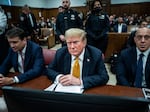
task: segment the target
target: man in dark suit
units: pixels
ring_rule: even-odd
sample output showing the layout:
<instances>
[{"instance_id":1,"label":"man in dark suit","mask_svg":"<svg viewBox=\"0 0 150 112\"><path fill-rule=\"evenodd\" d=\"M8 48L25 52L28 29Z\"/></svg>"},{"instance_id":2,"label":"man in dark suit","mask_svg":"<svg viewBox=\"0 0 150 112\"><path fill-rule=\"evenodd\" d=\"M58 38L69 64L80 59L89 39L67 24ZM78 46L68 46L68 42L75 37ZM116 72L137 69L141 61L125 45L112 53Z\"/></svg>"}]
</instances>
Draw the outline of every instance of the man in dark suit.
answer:
<instances>
[{"instance_id":1,"label":"man in dark suit","mask_svg":"<svg viewBox=\"0 0 150 112\"><path fill-rule=\"evenodd\" d=\"M19 28L11 28L6 34L6 36L10 45L11 48L9 50L8 55L0 67L0 86L7 85L15 83L21 83L31 79L41 74L43 70L44 66L44 60L42 52L42 48L38 45L33 42L27 40L25 36L25 34L23 30ZM18 75L14 77L7 77L7 74L12 67L16 71L14 72L19 72L19 75Z\"/></svg>"},{"instance_id":2,"label":"man in dark suit","mask_svg":"<svg viewBox=\"0 0 150 112\"><path fill-rule=\"evenodd\" d=\"M127 26L124 22L123 18L121 17L118 18L118 22L115 26L114 24L113 31L116 32L120 33L127 32Z\"/></svg>"},{"instance_id":3,"label":"man in dark suit","mask_svg":"<svg viewBox=\"0 0 150 112\"><path fill-rule=\"evenodd\" d=\"M139 28L135 34L135 35L134 39L136 46L131 47L126 49L121 52L118 63L117 68L117 84L126 86L139 87L145 87L150 88L150 29L146 28ZM141 70L141 79L140 78L136 78L140 76L139 73L139 69L140 71L138 64L140 62L142 62L141 65L142 69ZM138 86L135 84L141 81L141 82L139 86ZM140 61L140 54L142 54L142 60Z\"/></svg>"},{"instance_id":4,"label":"man in dark suit","mask_svg":"<svg viewBox=\"0 0 150 112\"><path fill-rule=\"evenodd\" d=\"M24 30L26 35L28 39L34 39L30 37L34 37L37 33L37 26L36 19L34 15L30 10L29 6L28 5L24 5L22 8L22 12L19 17L19 27L23 29Z\"/></svg>"},{"instance_id":5,"label":"man in dark suit","mask_svg":"<svg viewBox=\"0 0 150 112\"><path fill-rule=\"evenodd\" d=\"M82 87L80 88L87 89L95 86L104 85L106 84L109 78L104 64L102 56L102 52L98 49L87 44L86 34L85 31L77 28L72 28L68 30L67 30L65 34L65 38L67 45L60 49L56 52L55 58L51 64L49 64L48 69L48 76L53 82L57 82L62 84L64 86L77 85ZM75 73L74 71L74 64L76 63L76 59L78 59L79 67ZM76 75L77 71L80 71L78 75L78 78Z\"/></svg>"},{"instance_id":6,"label":"man in dark suit","mask_svg":"<svg viewBox=\"0 0 150 112\"><path fill-rule=\"evenodd\" d=\"M137 30L135 30L131 32L127 41L127 47L130 47L135 46L134 38L136 31ZM147 21L143 20L143 22L142 20L139 26L139 28L147 27L148 25Z\"/></svg>"},{"instance_id":7,"label":"man in dark suit","mask_svg":"<svg viewBox=\"0 0 150 112\"><path fill-rule=\"evenodd\" d=\"M7 17L4 11L1 7L0 5L0 66L2 64L3 60L4 60L8 53L9 45L7 39L5 37L5 32L7 25Z\"/></svg>"}]
</instances>

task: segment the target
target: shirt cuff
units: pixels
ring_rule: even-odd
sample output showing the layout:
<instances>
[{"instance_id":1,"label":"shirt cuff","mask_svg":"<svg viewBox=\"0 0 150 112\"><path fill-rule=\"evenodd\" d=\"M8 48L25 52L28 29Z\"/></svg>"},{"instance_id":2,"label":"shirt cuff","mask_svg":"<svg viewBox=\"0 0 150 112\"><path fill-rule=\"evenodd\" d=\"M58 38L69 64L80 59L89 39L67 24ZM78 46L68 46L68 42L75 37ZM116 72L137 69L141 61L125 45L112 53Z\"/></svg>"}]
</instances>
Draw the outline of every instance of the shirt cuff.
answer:
<instances>
[{"instance_id":1,"label":"shirt cuff","mask_svg":"<svg viewBox=\"0 0 150 112\"><path fill-rule=\"evenodd\" d=\"M62 75L63 77L63 74L59 74L56 78L54 82L56 84L60 83L59 82L59 79Z\"/></svg>"},{"instance_id":2,"label":"shirt cuff","mask_svg":"<svg viewBox=\"0 0 150 112\"><path fill-rule=\"evenodd\" d=\"M81 82L81 86L80 84L82 90L84 87L83 82L84 81L80 80Z\"/></svg>"},{"instance_id":3,"label":"shirt cuff","mask_svg":"<svg viewBox=\"0 0 150 112\"><path fill-rule=\"evenodd\" d=\"M19 78L18 80L17 76L14 76L14 83L19 83Z\"/></svg>"}]
</instances>

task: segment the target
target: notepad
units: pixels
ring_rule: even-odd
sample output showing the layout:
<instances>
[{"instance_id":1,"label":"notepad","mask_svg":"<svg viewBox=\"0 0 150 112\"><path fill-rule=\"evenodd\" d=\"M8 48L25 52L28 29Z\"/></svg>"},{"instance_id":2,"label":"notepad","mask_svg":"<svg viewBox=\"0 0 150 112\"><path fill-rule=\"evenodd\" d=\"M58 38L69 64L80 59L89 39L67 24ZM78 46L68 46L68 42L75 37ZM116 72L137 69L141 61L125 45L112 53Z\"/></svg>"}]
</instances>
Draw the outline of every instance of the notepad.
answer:
<instances>
[{"instance_id":1,"label":"notepad","mask_svg":"<svg viewBox=\"0 0 150 112\"><path fill-rule=\"evenodd\" d=\"M49 86L49 87L44 90L47 91L53 91L60 92L73 93L83 93L83 88L82 90L81 86L76 86L72 85L68 86L64 86L60 83L57 84L53 83L53 84Z\"/></svg>"}]
</instances>

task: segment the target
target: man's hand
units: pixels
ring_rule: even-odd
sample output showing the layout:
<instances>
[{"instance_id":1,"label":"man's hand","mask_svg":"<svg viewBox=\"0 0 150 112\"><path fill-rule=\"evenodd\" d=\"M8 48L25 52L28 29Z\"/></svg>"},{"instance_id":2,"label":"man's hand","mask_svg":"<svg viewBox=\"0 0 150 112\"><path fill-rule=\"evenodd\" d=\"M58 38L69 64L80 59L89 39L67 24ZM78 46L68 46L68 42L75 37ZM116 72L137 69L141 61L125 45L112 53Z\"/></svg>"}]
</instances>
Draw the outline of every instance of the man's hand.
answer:
<instances>
[{"instance_id":1,"label":"man's hand","mask_svg":"<svg viewBox=\"0 0 150 112\"><path fill-rule=\"evenodd\" d=\"M8 77L0 76L0 86L9 85L14 83L14 81L12 77Z\"/></svg>"},{"instance_id":2,"label":"man's hand","mask_svg":"<svg viewBox=\"0 0 150 112\"><path fill-rule=\"evenodd\" d=\"M60 35L59 38L62 40L60 41L65 41L65 39L64 35Z\"/></svg>"},{"instance_id":3,"label":"man's hand","mask_svg":"<svg viewBox=\"0 0 150 112\"><path fill-rule=\"evenodd\" d=\"M81 85L81 83L80 79L75 77L70 74L66 74L68 75L64 75L59 78L59 82L64 86L75 85Z\"/></svg>"}]
</instances>

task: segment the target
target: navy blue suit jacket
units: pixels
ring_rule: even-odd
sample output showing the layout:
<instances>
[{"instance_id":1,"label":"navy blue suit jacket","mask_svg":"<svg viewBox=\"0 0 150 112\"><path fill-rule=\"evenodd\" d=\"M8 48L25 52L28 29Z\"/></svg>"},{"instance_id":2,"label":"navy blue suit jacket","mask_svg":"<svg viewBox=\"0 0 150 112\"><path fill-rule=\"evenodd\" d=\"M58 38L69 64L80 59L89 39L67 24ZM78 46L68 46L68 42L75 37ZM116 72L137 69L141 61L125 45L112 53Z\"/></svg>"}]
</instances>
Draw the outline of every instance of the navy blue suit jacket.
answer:
<instances>
[{"instance_id":1,"label":"navy blue suit jacket","mask_svg":"<svg viewBox=\"0 0 150 112\"><path fill-rule=\"evenodd\" d=\"M133 47L126 49L122 51L120 55L119 60L117 67L117 84L121 85L130 86L134 86L136 72L137 60L137 54L136 47ZM145 72L145 76L147 87L150 88L150 53L149 53L146 64Z\"/></svg>"},{"instance_id":2,"label":"navy blue suit jacket","mask_svg":"<svg viewBox=\"0 0 150 112\"><path fill-rule=\"evenodd\" d=\"M20 83L28 80L41 74L44 68L44 60L42 52L42 48L38 45L33 42L29 41L27 41L27 46L25 54L24 69L24 73L22 74L20 74L16 77L18 77ZM15 72L19 72L18 67L18 53L13 51L10 47L8 55L1 66L0 67L0 73L4 75L6 75L12 67L14 68Z\"/></svg>"},{"instance_id":3,"label":"navy blue suit jacket","mask_svg":"<svg viewBox=\"0 0 150 112\"><path fill-rule=\"evenodd\" d=\"M86 46L85 51L83 63L82 76L82 77L84 88L85 89L96 86L101 85L102 85L106 84L109 78L107 72L102 58L102 54L101 51L94 47L90 46ZM53 81L54 81L57 75L62 74L70 74L71 66L71 56L68 51L67 47L64 47L60 49L56 52L55 58L52 63L49 64L48 69L48 77Z\"/></svg>"},{"instance_id":4,"label":"navy blue suit jacket","mask_svg":"<svg viewBox=\"0 0 150 112\"><path fill-rule=\"evenodd\" d=\"M127 26L128 25L124 24L122 26L122 32L127 32ZM114 32L118 32L118 24L116 24L115 26L114 24L113 30Z\"/></svg>"}]
</instances>

